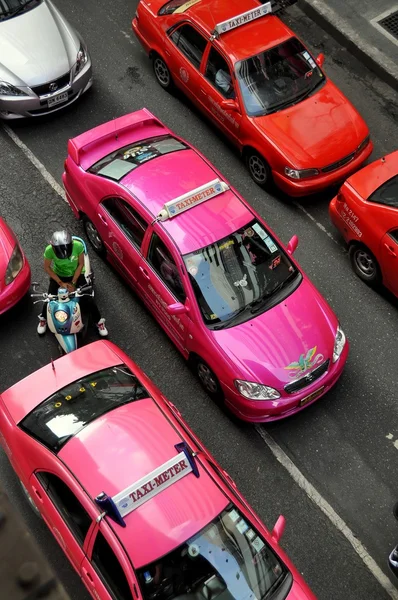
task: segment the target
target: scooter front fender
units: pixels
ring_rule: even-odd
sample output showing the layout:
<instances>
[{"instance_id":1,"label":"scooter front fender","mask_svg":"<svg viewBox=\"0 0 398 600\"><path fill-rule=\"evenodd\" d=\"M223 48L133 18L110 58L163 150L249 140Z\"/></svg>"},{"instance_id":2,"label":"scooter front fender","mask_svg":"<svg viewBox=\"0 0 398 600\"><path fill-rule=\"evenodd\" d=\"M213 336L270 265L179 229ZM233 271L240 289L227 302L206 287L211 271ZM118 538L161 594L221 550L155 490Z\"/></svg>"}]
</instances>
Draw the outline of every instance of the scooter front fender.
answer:
<instances>
[{"instance_id":1,"label":"scooter front fender","mask_svg":"<svg viewBox=\"0 0 398 600\"><path fill-rule=\"evenodd\" d=\"M65 335L61 335L55 332L55 336L62 349L63 349L65 353L70 353L77 349L77 338L76 334Z\"/></svg>"}]
</instances>

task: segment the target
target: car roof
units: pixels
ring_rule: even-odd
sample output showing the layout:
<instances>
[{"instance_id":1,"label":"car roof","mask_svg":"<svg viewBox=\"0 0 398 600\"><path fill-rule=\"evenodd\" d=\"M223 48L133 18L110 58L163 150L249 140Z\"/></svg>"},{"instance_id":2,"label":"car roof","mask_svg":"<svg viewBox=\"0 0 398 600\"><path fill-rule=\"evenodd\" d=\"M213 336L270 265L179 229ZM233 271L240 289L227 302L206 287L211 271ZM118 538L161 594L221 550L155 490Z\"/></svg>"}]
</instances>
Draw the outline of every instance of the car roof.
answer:
<instances>
[{"instance_id":1,"label":"car roof","mask_svg":"<svg viewBox=\"0 0 398 600\"><path fill-rule=\"evenodd\" d=\"M174 446L183 441L170 420L166 417L153 399L144 399L112 410L89 424L66 443L58 454L93 500L102 492L113 497L179 454ZM204 527L229 504L229 500L196 458L199 474L198 478L191 472L162 490L124 517L126 528L107 517L136 569L141 568L176 548Z\"/></svg>"},{"instance_id":2,"label":"car roof","mask_svg":"<svg viewBox=\"0 0 398 600\"><path fill-rule=\"evenodd\" d=\"M41 368L23 379L2 393L1 398L14 421L18 423L37 406L65 386L83 377L108 367L116 366L124 362L114 350L115 346L108 342L99 340L90 345L90 351L85 347L80 348L58 359L54 364L54 369L51 363Z\"/></svg>"},{"instance_id":3,"label":"car roof","mask_svg":"<svg viewBox=\"0 0 398 600\"><path fill-rule=\"evenodd\" d=\"M160 212L166 203L178 197L212 181L219 177L218 173L196 152L192 149L187 149L158 157L141 165L126 175L121 182L146 208L155 218ZM253 214L232 190L228 189L222 193L200 204L193 206L184 212L162 222L161 225L174 240L180 252L184 254L200 249L209 244L214 243L245 225L253 218Z\"/></svg>"},{"instance_id":4,"label":"car roof","mask_svg":"<svg viewBox=\"0 0 398 600\"><path fill-rule=\"evenodd\" d=\"M388 155L377 160L367 165L352 175L346 180L346 184L351 185L363 199L367 199L370 195L387 181L398 174L398 149Z\"/></svg>"},{"instance_id":5,"label":"car roof","mask_svg":"<svg viewBox=\"0 0 398 600\"><path fill-rule=\"evenodd\" d=\"M226 52L234 62L256 55L260 52L273 47L292 37L292 31L275 15L266 15L221 34L217 42ZM182 21L185 15L189 15L191 19L204 29L207 33L211 34L217 24L230 19L252 9L261 6L258 0L228 0L228 2L215 2L211 0L201 0L179 15Z\"/></svg>"}]
</instances>

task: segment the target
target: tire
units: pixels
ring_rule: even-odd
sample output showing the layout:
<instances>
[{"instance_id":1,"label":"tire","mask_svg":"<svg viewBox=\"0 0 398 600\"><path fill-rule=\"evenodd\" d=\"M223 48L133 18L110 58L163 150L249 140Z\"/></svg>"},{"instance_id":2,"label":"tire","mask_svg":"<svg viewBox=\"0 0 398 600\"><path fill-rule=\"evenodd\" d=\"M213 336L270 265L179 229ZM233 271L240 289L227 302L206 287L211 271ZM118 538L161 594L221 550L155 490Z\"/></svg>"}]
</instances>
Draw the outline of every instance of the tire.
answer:
<instances>
[{"instance_id":1,"label":"tire","mask_svg":"<svg viewBox=\"0 0 398 600\"><path fill-rule=\"evenodd\" d=\"M224 405L224 395L222 391L221 387L216 376L207 364L203 360L199 358L195 358L193 362L193 366L195 373L199 380L202 386L208 394L217 405Z\"/></svg>"},{"instance_id":2,"label":"tire","mask_svg":"<svg viewBox=\"0 0 398 600\"><path fill-rule=\"evenodd\" d=\"M258 153L252 149L247 149L244 154L245 163L251 177L255 183L264 189L269 189L272 184L272 177L271 170L266 160Z\"/></svg>"},{"instance_id":3,"label":"tire","mask_svg":"<svg viewBox=\"0 0 398 600\"><path fill-rule=\"evenodd\" d=\"M85 214L83 217L83 224L85 232L90 243L96 253L100 256L104 258L106 255L106 249L104 243L97 230L95 226Z\"/></svg>"},{"instance_id":4,"label":"tire","mask_svg":"<svg viewBox=\"0 0 398 600\"><path fill-rule=\"evenodd\" d=\"M19 480L21 487L22 491L32 510L35 514L37 517L42 518L41 514L38 509L29 493L25 487L21 480Z\"/></svg>"},{"instance_id":5,"label":"tire","mask_svg":"<svg viewBox=\"0 0 398 600\"><path fill-rule=\"evenodd\" d=\"M154 53L152 59L152 64L155 77L161 87L169 92L173 91L174 87L174 83L171 74L167 65L160 55Z\"/></svg>"},{"instance_id":6,"label":"tire","mask_svg":"<svg viewBox=\"0 0 398 600\"><path fill-rule=\"evenodd\" d=\"M365 246L361 244L352 244L349 249L349 254L352 267L357 276L370 286L374 288L378 288L381 285L382 279L381 271L378 262L370 250Z\"/></svg>"}]
</instances>

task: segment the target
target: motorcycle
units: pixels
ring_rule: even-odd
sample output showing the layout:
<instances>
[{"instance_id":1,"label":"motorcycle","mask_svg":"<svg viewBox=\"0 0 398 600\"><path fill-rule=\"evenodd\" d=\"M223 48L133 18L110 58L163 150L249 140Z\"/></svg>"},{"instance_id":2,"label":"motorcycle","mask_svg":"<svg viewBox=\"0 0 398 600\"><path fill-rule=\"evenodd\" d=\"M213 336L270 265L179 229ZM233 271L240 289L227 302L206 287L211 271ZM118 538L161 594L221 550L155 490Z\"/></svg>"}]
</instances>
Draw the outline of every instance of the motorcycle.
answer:
<instances>
[{"instance_id":1,"label":"motorcycle","mask_svg":"<svg viewBox=\"0 0 398 600\"><path fill-rule=\"evenodd\" d=\"M57 295L52 295L45 293L32 293L30 297L42 297L33 303L43 302L47 304L47 324L51 332L54 334L63 353L69 353L75 350L78 345L77 334L87 329L83 319L78 299L85 295L89 295L94 296L93 284L94 280L94 276L91 267L86 244L81 238L73 236L72 240L78 240L83 244L84 250L84 260L86 285L82 286L71 293L65 288L59 288ZM38 285L37 281L32 283L33 291L35 292Z\"/></svg>"}]
</instances>

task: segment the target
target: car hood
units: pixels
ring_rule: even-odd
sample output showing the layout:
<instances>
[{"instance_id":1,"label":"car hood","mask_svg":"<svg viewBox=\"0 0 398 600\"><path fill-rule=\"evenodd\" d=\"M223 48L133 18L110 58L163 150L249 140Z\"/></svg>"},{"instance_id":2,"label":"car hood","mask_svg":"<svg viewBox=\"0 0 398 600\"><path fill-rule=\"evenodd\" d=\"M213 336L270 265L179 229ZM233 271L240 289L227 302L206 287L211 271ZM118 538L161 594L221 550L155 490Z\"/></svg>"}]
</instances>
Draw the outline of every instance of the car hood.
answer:
<instances>
[{"instance_id":1,"label":"car hood","mask_svg":"<svg viewBox=\"0 0 398 600\"><path fill-rule=\"evenodd\" d=\"M10 19L0 22L0 79L12 84L20 86L34 86L46 83L64 75L70 70L76 61L76 57L80 44L80 40L76 33L55 7L47 0L34 8Z\"/></svg>"},{"instance_id":2,"label":"car hood","mask_svg":"<svg viewBox=\"0 0 398 600\"><path fill-rule=\"evenodd\" d=\"M298 288L289 296L274 307L250 320L230 328L212 332L216 343L233 364L237 378L265 384L280 390L288 383L307 373L327 359L332 357L338 321L336 316L326 301L309 281L304 278ZM298 368L301 362L302 368Z\"/></svg>"},{"instance_id":3,"label":"car hood","mask_svg":"<svg viewBox=\"0 0 398 600\"><path fill-rule=\"evenodd\" d=\"M298 169L311 168L322 168L339 160L353 152L369 133L367 125L354 107L332 82L327 81L320 90L308 98L293 106L272 114L253 118L254 125L281 150L290 165Z\"/></svg>"}]
</instances>

